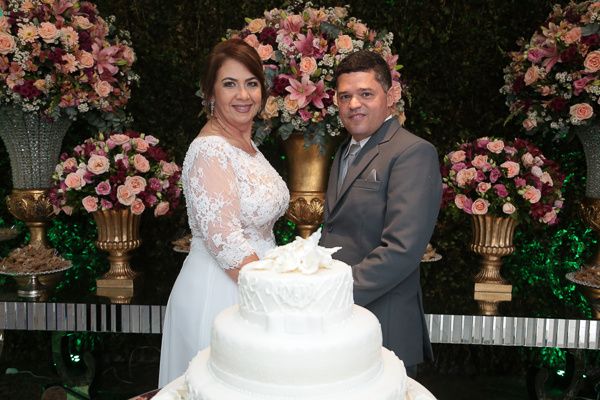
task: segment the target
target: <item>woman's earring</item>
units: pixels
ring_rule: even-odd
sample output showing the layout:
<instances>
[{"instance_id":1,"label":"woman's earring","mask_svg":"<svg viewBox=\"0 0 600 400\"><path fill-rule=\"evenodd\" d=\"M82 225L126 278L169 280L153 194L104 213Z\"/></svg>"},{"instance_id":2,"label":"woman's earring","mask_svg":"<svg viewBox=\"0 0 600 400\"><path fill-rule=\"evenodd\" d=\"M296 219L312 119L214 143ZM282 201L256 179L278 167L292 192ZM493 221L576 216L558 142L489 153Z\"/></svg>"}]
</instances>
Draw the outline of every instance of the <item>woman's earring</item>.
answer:
<instances>
[{"instance_id":1,"label":"woman's earring","mask_svg":"<svg viewBox=\"0 0 600 400\"><path fill-rule=\"evenodd\" d=\"M212 100L209 102L210 116L212 117L214 114L215 103L214 100Z\"/></svg>"}]
</instances>

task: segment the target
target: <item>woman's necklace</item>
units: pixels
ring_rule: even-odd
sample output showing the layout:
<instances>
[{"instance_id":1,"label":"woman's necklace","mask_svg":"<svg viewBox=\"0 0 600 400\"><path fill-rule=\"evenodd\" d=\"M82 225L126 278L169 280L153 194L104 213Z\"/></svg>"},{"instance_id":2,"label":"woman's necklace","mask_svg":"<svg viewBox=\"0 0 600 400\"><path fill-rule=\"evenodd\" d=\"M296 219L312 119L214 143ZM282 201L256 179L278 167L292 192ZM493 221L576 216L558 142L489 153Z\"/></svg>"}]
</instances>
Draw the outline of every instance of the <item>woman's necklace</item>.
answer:
<instances>
[{"instance_id":1,"label":"woman's necklace","mask_svg":"<svg viewBox=\"0 0 600 400\"><path fill-rule=\"evenodd\" d=\"M217 117L214 117L210 120L212 124L213 120L224 134L223 136L230 141L239 148L249 154L254 155L256 152L251 142L249 143L244 140L238 136L233 134L228 130L225 127L219 120Z\"/></svg>"}]
</instances>

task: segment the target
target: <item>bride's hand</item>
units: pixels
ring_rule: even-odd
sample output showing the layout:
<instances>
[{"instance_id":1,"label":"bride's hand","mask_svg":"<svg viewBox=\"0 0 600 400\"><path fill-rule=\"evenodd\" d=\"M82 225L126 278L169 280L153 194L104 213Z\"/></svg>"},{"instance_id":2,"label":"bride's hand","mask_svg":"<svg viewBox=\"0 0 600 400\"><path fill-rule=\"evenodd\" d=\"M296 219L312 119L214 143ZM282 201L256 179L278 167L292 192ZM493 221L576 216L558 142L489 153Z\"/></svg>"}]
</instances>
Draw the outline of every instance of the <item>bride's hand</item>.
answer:
<instances>
[{"instance_id":1,"label":"bride's hand","mask_svg":"<svg viewBox=\"0 0 600 400\"><path fill-rule=\"evenodd\" d=\"M235 282L237 283L238 281L239 273L241 269L242 268L247 264L254 261L258 261L259 259L257 255L253 253L242 260L239 267L227 269L225 271L230 278Z\"/></svg>"}]
</instances>

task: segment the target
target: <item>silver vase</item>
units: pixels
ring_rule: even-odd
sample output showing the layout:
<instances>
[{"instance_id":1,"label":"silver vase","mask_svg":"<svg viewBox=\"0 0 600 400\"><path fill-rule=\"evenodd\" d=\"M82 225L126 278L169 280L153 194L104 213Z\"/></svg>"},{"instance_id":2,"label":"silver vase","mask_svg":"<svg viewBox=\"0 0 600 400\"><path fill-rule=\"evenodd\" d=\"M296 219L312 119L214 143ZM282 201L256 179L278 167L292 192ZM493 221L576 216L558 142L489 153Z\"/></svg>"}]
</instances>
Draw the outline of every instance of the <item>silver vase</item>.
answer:
<instances>
[{"instance_id":1,"label":"silver vase","mask_svg":"<svg viewBox=\"0 0 600 400\"><path fill-rule=\"evenodd\" d=\"M51 121L35 113L24 112L19 107L9 106L1 106L0 111L0 135L7 149L11 164L13 189L43 189L51 187L51 178L57 163L63 139L71 123L67 118L62 118L55 121Z\"/></svg>"}]
</instances>

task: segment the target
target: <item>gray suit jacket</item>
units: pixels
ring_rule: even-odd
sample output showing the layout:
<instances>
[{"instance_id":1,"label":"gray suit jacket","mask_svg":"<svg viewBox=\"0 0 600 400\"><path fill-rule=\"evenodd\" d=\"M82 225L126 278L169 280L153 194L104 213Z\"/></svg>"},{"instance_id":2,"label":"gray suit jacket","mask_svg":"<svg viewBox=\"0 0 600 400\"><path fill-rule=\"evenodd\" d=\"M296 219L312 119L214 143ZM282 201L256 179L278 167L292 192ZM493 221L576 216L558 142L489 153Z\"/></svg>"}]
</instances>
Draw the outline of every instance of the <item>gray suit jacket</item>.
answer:
<instances>
[{"instance_id":1,"label":"gray suit jacket","mask_svg":"<svg viewBox=\"0 0 600 400\"><path fill-rule=\"evenodd\" d=\"M343 186L338 195L337 187L341 155L348 145L348 141L338 149L331 169L326 197L325 220L320 245L327 247L342 246L333 257L352 265L354 280L354 299L356 304L366 307L378 317L382 327L384 346L390 349L408 365L415 365L433 356L424 317L420 279L420 260L432 235L439 211L442 189L437 152L433 145L402 128L396 118L392 118L384 123L363 147L349 167Z\"/></svg>"}]
</instances>

